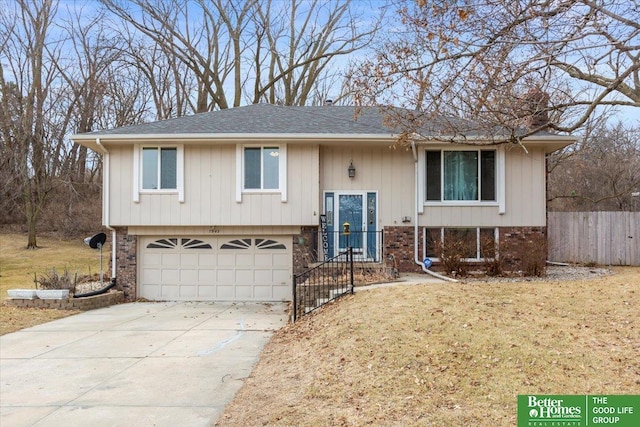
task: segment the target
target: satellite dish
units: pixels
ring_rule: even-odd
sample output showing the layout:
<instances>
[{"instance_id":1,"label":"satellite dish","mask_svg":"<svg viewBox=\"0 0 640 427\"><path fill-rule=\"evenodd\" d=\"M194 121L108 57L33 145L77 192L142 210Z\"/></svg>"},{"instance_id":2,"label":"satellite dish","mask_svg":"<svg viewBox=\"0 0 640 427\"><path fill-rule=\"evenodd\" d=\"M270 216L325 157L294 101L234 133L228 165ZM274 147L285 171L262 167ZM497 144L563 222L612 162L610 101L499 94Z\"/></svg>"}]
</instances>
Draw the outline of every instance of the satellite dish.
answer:
<instances>
[{"instance_id":1,"label":"satellite dish","mask_svg":"<svg viewBox=\"0 0 640 427\"><path fill-rule=\"evenodd\" d=\"M106 240L106 234L101 232L94 235L95 236L85 238L83 242L93 249L100 249L100 280L102 285L103 279L102 256L102 248Z\"/></svg>"},{"instance_id":2,"label":"satellite dish","mask_svg":"<svg viewBox=\"0 0 640 427\"><path fill-rule=\"evenodd\" d=\"M92 249L97 249L101 248L104 244L106 240L106 234L104 233L98 233L91 237L85 238L84 240L85 244L89 245Z\"/></svg>"}]
</instances>

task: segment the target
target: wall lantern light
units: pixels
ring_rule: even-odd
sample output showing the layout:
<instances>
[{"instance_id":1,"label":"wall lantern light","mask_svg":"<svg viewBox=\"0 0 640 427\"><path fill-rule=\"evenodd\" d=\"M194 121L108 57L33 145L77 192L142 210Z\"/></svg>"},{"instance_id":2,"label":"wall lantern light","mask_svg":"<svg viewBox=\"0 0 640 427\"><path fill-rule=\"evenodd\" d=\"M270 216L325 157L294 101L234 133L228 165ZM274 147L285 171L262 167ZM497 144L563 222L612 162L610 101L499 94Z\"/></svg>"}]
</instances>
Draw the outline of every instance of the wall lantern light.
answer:
<instances>
[{"instance_id":1,"label":"wall lantern light","mask_svg":"<svg viewBox=\"0 0 640 427\"><path fill-rule=\"evenodd\" d=\"M348 168L348 177L350 178L354 178L356 173L356 170L354 166L352 160Z\"/></svg>"}]
</instances>

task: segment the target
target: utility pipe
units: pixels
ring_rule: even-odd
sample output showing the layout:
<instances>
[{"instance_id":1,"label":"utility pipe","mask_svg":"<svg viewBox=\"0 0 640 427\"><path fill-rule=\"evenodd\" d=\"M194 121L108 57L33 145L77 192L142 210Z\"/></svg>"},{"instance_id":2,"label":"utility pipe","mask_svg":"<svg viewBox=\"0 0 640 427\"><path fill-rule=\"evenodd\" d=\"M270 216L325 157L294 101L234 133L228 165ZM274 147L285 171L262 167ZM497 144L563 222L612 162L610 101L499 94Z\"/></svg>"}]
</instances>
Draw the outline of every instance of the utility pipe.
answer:
<instances>
[{"instance_id":1,"label":"utility pipe","mask_svg":"<svg viewBox=\"0 0 640 427\"><path fill-rule=\"evenodd\" d=\"M111 286L116 285L116 251L117 233L115 229L110 226L110 188L109 181L110 159L110 152L103 146L99 137L96 138L96 143L101 149L104 155L103 164L103 183L104 205L103 207L104 211L104 217L105 227L110 230L112 235L111 242L112 255L111 272Z\"/></svg>"},{"instance_id":2,"label":"utility pipe","mask_svg":"<svg viewBox=\"0 0 640 427\"><path fill-rule=\"evenodd\" d=\"M411 141L411 147L414 160L414 170L415 176L414 180L415 184L415 207L414 230L414 262L421 267L422 271L441 280L452 282L459 282L458 280L436 273L428 269L420 259L419 254L419 226L418 221L420 197L419 190L419 175L417 149L416 150L415 141Z\"/></svg>"}]
</instances>

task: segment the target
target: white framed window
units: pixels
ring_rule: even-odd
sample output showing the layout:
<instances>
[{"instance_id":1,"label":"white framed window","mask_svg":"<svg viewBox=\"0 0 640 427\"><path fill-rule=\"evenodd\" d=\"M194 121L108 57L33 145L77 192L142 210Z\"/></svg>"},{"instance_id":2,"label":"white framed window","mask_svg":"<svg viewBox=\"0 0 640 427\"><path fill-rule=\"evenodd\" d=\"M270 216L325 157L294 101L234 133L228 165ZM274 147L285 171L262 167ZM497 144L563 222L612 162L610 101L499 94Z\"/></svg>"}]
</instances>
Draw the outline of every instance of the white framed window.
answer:
<instances>
[{"instance_id":1,"label":"white framed window","mask_svg":"<svg viewBox=\"0 0 640 427\"><path fill-rule=\"evenodd\" d=\"M242 193L281 193L282 202L286 202L286 178L287 152L285 143L269 145L238 145L236 154L237 158L237 181L236 202L242 202Z\"/></svg>"},{"instance_id":2,"label":"white framed window","mask_svg":"<svg viewBox=\"0 0 640 427\"><path fill-rule=\"evenodd\" d=\"M484 203L488 202L494 204L498 201L497 170L497 157L496 150L425 150L425 203L432 203L446 202L453 203L464 203L471 202Z\"/></svg>"},{"instance_id":3,"label":"white framed window","mask_svg":"<svg viewBox=\"0 0 640 427\"><path fill-rule=\"evenodd\" d=\"M266 146L262 147L244 147L244 163L243 190L279 190L280 150L279 146Z\"/></svg>"},{"instance_id":4,"label":"white framed window","mask_svg":"<svg viewBox=\"0 0 640 427\"><path fill-rule=\"evenodd\" d=\"M184 180L183 173L184 154L182 145L163 146L141 145L134 146L134 202L140 202L140 193L177 193L179 196L179 201L184 203L184 197L183 184Z\"/></svg>"},{"instance_id":5,"label":"white framed window","mask_svg":"<svg viewBox=\"0 0 640 427\"><path fill-rule=\"evenodd\" d=\"M177 147L142 147L142 190L177 190Z\"/></svg>"},{"instance_id":6,"label":"white framed window","mask_svg":"<svg viewBox=\"0 0 640 427\"><path fill-rule=\"evenodd\" d=\"M446 254L447 249L454 250L462 255L464 261L471 262L489 260L495 258L499 233L498 228L472 227L446 227L438 228L427 228L423 229L423 240L424 256L439 261L439 252L442 250Z\"/></svg>"}]
</instances>

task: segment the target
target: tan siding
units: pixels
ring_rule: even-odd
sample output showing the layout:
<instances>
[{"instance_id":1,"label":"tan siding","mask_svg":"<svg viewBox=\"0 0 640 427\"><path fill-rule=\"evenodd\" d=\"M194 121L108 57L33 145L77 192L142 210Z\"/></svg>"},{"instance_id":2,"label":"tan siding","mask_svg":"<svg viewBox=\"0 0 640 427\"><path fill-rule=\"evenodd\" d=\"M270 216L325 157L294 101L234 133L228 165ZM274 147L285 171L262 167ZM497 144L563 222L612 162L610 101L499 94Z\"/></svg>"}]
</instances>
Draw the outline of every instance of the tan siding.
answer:
<instances>
[{"instance_id":1,"label":"tan siding","mask_svg":"<svg viewBox=\"0 0 640 427\"><path fill-rule=\"evenodd\" d=\"M243 194L243 202L237 203L235 199L236 171L236 145L229 144L221 146L205 145L185 145L184 183L185 203L179 203L177 194L141 194L139 203L133 202L133 146L121 147L108 147L111 154L112 170L110 176L111 182L110 219L111 225L166 225L177 226L200 225L308 225L318 224L319 200L319 165L317 145L288 147L288 202L282 203L280 194Z\"/></svg>"},{"instance_id":2,"label":"tan siding","mask_svg":"<svg viewBox=\"0 0 640 427\"><path fill-rule=\"evenodd\" d=\"M321 191L378 191L379 218L379 226L400 224L403 216L414 217L414 162L411 152L401 149L394 150L387 147L361 145L356 147L327 146L321 148ZM356 178L348 178L347 169L351 161L356 169Z\"/></svg>"},{"instance_id":3,"label":"tan siding","mask_svg":"<svg viewBox=\"0 0 640 427\"><path fill-rule=\"evenodd\" d=\"M543 151L531 149L529 155L516 147L506 152L506 212L502 216L498 212L498 206L425 206L425 212L420 217L420 226L437 227L441 226L458 227L471 226L475 227L512 226L542 226L546 225L545 170L545 157Z\"/></svg>"},{"instance_id":4,"label":"tan siding","mask_svg":"<svg viewBox=\"0 0 640 427\"><path fill-rule=\"evenodd\" d=\"M236 173L235 145L185 145L185 203L179 203L177 194L140 194L140 203L133 203L133 146L109 147L111 159L110 183L111 189L110 212L110 224L128 226L250 226L317 225L322 208L322 191L378 191L379 226L402 225L402 216L408 216L415 220L414 160L411 151L363 144L347 148L343 146L291 145L287 146L288 190L287 203L282 203L280 194L243 194L241 203L235 202ZM529 155L514 147L506 153L506 214L498 215L498 206L425 206L425 212L418 217L421 226L545 226L545 163L543 150L532 150ZM347 175L347 168L352 160L356 170L356 178L350 179Z\"/></svg>"}]
</instances>

